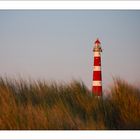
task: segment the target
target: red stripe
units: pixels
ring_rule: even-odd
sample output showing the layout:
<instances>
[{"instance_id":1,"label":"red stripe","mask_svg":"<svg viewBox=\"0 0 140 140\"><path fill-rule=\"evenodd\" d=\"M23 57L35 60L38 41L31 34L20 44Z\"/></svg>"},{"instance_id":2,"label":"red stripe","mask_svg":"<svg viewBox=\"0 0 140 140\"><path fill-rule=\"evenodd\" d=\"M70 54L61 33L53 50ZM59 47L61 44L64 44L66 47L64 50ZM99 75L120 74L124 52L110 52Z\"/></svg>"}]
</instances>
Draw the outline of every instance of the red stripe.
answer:
<instances>
[{"instance_id":1,"label":"red stripe","mask_svg":"<svg viewBox=\"0 0 140 140\"><path fill-rule=\"evenodd\" d=\"M102 94L102 86L93 86L92 89L92 93L94 93L94 95L101 96Z\"/></svg>"},{"instance_id":2,"label":"red stripe","mask_svg":"<svg viewBox=\"0 0 140 140\"><path fill-rule=\"evenodd\" d=\"M101 66L101 57L94 57L94 66Z\"/></svg>"},{"instance_id":3,"label":"red stripe","mask_svg":"<svg viewBox=\"0 0 140 140\"><path fill-rule=\"evenodd\" d=\"M101 81L102 80L101 71L94 71L93 74L93 80L95 81L98 80L96 81Z\"/></svg>"}]
</instances>

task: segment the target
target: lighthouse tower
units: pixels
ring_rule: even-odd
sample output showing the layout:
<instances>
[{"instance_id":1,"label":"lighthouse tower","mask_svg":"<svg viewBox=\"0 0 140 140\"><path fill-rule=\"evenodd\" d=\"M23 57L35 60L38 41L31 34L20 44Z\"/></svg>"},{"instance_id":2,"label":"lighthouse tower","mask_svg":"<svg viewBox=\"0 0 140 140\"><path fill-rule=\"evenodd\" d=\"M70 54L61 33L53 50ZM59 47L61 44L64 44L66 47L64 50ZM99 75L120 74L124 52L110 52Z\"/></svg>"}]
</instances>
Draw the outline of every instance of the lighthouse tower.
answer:
<instances>
[{"instance_id":1,"label":"lighthouse tower","mask_svg":"<svg viewBox=\"0 0 140 140\"><path fill-rule=\"evenodd\" d=\"M93 49L94 58L93 71L93 82L92 89L92 93L97 96L102 96L102 80L101 65L101 54L102 50L100 44L101 44L98 38L95 42L95 45Z\"/></svg>"}]
</instances>

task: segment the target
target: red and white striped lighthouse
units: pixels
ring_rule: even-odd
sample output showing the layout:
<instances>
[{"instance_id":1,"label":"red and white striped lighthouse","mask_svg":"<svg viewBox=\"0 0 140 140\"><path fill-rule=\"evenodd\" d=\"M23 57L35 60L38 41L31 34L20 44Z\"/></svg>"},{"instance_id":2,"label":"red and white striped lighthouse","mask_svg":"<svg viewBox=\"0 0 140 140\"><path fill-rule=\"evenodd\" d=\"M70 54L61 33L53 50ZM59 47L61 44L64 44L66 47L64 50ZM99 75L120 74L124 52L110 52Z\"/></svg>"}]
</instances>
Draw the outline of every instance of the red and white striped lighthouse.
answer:
<instances>
[{"instance_id":1,"label":"red and white striped lighthouse","mask_svg":"<svg viewBox=\"0 0 140 140\"><path fill-rule=\"evenodd\" d=\"M98 38L95 42L95 45L93 49L94 57L93 72L93 80L92 89L92 93L97 96L102 96L102 80L101 65L101 54L102 50L100 44L101 44Z\"/></svg>"}]
</instances>

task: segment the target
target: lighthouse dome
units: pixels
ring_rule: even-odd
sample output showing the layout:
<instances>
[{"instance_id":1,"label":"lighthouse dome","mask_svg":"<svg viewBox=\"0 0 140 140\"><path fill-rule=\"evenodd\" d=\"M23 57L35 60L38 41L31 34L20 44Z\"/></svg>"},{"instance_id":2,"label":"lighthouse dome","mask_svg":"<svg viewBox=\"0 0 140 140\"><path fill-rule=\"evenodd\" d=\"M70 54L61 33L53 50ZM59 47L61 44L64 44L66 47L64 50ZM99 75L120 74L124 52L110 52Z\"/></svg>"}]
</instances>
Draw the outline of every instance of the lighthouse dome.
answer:
<instances>
[{"instance_id":1,"label":"lighthouse dome","mask_svg":"<svg viewBox=\"0 0 140 140\"><path fill-rule=\"evenodd\" d=\"M95 42L95 46L93 50L95 53L95 51L98 52L102 52L101 46L100 45L101 43L98 38Z\"/></svg>"}]
</instances>

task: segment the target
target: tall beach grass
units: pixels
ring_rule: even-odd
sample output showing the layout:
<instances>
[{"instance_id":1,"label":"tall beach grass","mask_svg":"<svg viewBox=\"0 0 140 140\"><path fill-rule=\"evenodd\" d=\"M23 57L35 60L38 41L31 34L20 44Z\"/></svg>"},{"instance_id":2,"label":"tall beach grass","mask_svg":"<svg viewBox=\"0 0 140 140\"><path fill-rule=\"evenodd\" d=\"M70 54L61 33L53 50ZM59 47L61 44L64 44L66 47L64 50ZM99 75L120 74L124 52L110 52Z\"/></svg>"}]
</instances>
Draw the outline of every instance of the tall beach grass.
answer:
<instances>
[{"instance_id":1,"label":"tall beach grass","mask_svg":"<svg viewBox=\"0 0 140 140\"><path fill-rule=\"evenodd\" d=\"M0 78L0 129L5 130L118 130L127 129L132 130L136 129L140 130L140 90L124 81L119 79L115 79L111 88L110 86L109 96L105 98L98 98L93 95L84 84L83 82L76 81L66 84L60 84L53 82L49 83L42 81L31 81L17 80L5 78Z\"/></svg>"}]
</instances>

